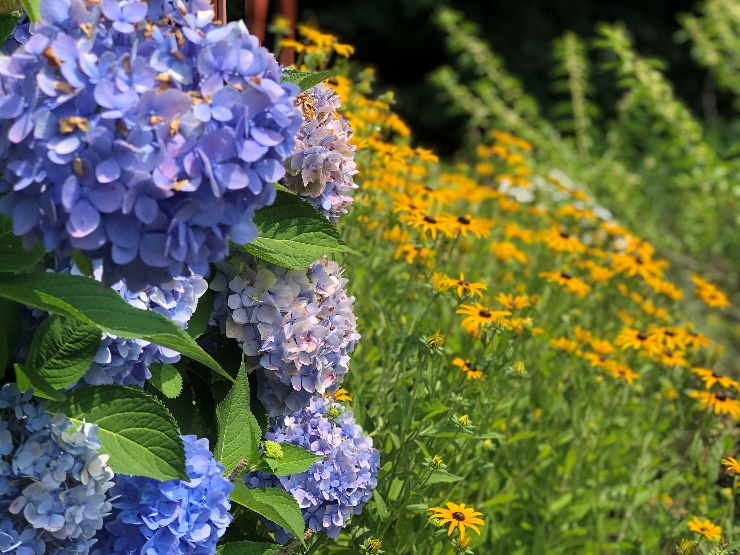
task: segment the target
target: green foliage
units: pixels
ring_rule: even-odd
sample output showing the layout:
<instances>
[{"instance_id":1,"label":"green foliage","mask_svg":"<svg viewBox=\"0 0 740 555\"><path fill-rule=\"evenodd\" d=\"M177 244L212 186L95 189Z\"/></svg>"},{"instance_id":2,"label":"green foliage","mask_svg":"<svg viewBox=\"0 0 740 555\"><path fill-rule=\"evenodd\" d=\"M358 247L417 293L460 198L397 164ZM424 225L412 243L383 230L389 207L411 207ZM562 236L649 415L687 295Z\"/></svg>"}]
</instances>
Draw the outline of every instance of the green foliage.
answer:
<instances>
[{"instance_id":1,"label":"green foliage","mask_svg":"<svg viewBox=\"0 0 740 555\"><path fill-rule=\"evenodd\" d=\"M148 383L170 399L177 398L183 390L183 380L182 376L175 367L169 364L156 363L149 366L151 374Z\"/></svg>"},{"instance_id":2,"label":"green foliage","mask_svg":"<svg viewBox=\"0 0 740 555\"><path fill-rule=\"evenodd\" d=\"M0 272L16 272L28 269L38 263L46 252L42 245L37 245L28 252L22 246L22 238L14 235L13 230L12 219L4 214L0 214Z\"/></svg>"},{"instance_id":3,"label":"green foliage","mask_svg":"<svg viewBox=\"0 0 740 555\"><path fill-rule=\"evenodd\" d=\"M286 69L283 73L282 81L297 84L302 92L307 90L316 85L332 77L334 72L330 71L304 72L296 70Z\"/></svg>"},{"instance_id":4,"label":"green foliage","mask_svg":"<svg viewBox=\"0 0 740 555\"><path fill-rule=\"evenodd\" d=\"M312 466L314 462L322 458L298 446L288 444L280 445L282 456L280 459L267 457L263 459L259 469L265 472L280 476L286 476L297 473L305 472Z\"/></svg>"},{"instance_id":5,"label":"green foliage","mask_svg":"<svg viewBox=\"0 0 740 555\"><path fill-rule=\"evenodd\" d=\"M243 362L236 380L227 396L216 408L219 432L218 441L213 451L215 457L223 463L227 474L235 468L245 459L247 465L255 465L260 458L259 445L262 432L250 408L250 388Z\"/></svg>"},{"instance_id":6,"label":"green foliage","mask_svg":"<svg viewBox=\"0 0 740 555\"><path fill-rule=\"evenodd\" d=\"M77 427L84 423L98 425L98 438L102 443L101 453L110 454L108 463L115 473L146 476L160 480L187 479L184 450L174 418L158 400L139 389L117 386L92 386L69 392L65 401L52 401L47 409L50 413L63 412Z\"/></svg>"},{"instance_id":7,"label":"green foliage","mask_svg":"<svg viewBox=\"0 0 740 555\"><path fill-rule=\"evenodd\" d=\"M296 501L290 494L283 490L275 488L255 489L249 489L240 481L236 481L231 496L232 501L262 516L284 528L295 537L303 539L304 524L300 509Z\"/></svg>"},{"instance_id":8,"label":"green foliage","mask_svg":"<svg viewBox=\"0 0 740 555\"><path fill-rule=\"evenodd\" d=\"M27 275L0 276L0 297L8 299L97 326L103 331L125 338L139 337L162 346L173 349L207 366L232 381L232 379L178 324L153 311L143 311L132 306L113 290L101 288L100 283L88 277L53 273L35 273Z\"/></svg>"},{"instance_id":9,"label":"green foliage","mask_svg":"<svg viewBox=\"0 0 740 555\"><path fill-rule=\"evenodd\" d=\"M273 205L262 209L255 215L254 222L260 232L258 238L249 244L236 247L264 260L292 269L305 269L324 254L341 252L348 253L354 252L342 240L335 227L307 203L295 195L278 190L278 197Z\"/></svg>"}]
</instances>

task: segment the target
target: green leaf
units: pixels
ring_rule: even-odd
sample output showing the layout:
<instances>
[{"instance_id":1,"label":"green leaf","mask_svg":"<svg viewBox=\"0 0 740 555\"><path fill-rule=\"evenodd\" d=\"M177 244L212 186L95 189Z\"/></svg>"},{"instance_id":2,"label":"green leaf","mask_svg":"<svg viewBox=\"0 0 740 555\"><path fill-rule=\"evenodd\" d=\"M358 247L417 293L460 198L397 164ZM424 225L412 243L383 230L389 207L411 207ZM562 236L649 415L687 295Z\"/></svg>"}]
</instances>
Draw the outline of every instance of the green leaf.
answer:
<instances>
[{"instance_id":1,"label":"green leaf","mask_svg":"<svg viewBox=\"0 0 740 555\"><path fill-rule=\"evenodd\" d=\"M280 545L262 542L241 541L237 542L228 543L217 546L216 555L273 555L279 552L283 548Z\"/></svg>"},{"instance_id":2,"label":"green leaf","mask_svg":"<svg viewBox=\"0 0 740 555\"><path fill-rule=\"evenodd\" d=\"M94 277L94 272L93 267L92 260L84 255L81 251L77 250L73 250L71 253L71 257L73 261L82 274L90 277Z\"/></svg>"},{"instance_id":3,"label":"green leaf","mask_svg":"<svg viewBox=\"0 0 740 555\"><path fill-rule=\"evenodd\" d=\"M22 238L17 236L13 233L13 225L12 220L8 215L0 214L0 272L6 272L10 273L25 270L37 264L42 258L46 251L42 245L38 244L30 250L24 249Z\"/></svg>"},{"instance_id":4,"label":"green leaf","mask_svg":"<svg viewBox=\"0 0 740 555\"><path fill-rule=\"evenodd\" d=\"M263 458L263 464L267 467L264 471L279 476L286 476L307 471L316 461L322 458L299 446L281 442L280 446L283 452L283 459L277 459Z\"/></svg>"},{"instance_id":5,"label":"green leaf","mask_svg":"<svg viewBox=\"0 0 740 555\"><path fill-rule=\"evenodd\" d=\"M0 379L4 378L6 368L12 355L14 354L20 329L20 311L21 305L9 300L0 298L0 313L2 316L2 326L0 326Z\"/></svg>"},{"instance_id":6,"label":"green leaf","mask_svg":"<svg viewBox=\"0 0 740 555\"><path fill-rule=\"evenodd\" d=\"M37 374L27 373L19 364L15 364L14 367L17 386L22 393L30 389L34 389L34 395L44 398L59 401L65 400L66 396L52 387L46 380Z\"/></svg>"},{"instance_id":7,"label":"green leaf","mask_svg":"<svg viewBox=\"0 0 740 555\"><path fill-rule=\"evenodd\" d=\"M79 380L89 369L101 343L101 331L94 325L77 320L54 315L52 315L44 320L34 335L24 369L27 376L38 375L56 390L71 386Z\"/></svg>"},{"instance_id":8,"label":"green leaf","mask_svg":"<svg viewBox=\"0 0 740 555\"><path fill-rule=\"evenodd\" d=\"M115 473L150 477L162 481L177 479L188 480L185 464L184 448L174 418L158 400L140 389L120 386L106 385L85 388L69 392L67 401L52 401L46 410L51 413L62 412L78 427L82 422L98 425L98 438L102 443L101 452L111 455L108 463Z\"/></svg>"},{"instance_id":9,"label":"green leaf","mask_svg":"<svg viewBox=\"0 0 740 555\"><path fill-rule=\"evenodd\" d=\"M295 499L287 492L278 488L250 489L240 480L234 482L235 487L230 496L232 501L253 511L284 528L296 538L303 542L304 523L300 509Z\"/></svg>"},{"instance_id":10,"label":"green leaf","mask_svg":"<svg viewBox=\"0 0 740 555\"><path fill-rule=\"evenodd\" d=\"M168 398L173 399L178 397L181 393L183 388L183 378L179 371L173 366L169 364L157 363L150 365L151 378L147 382L164 394Z\"/></svg>"},{"instance_id":11,"label":"green leaf","mask_svg":"<svg viewBox=\"0 0 740 555\"><path fill-rule=\"evenodd\" d=\"M22 15L22 11L14 10L9 12L0 14L0 45L5 43L14 29L18 21ZM15 2L11 0L5 0L5 5L10 1L11 5L15 5Z\"/></svg>"},{"instance_id":12,"label":"green leaf","mask_svg":"<svg viewBox=\"0 0 740 555\"><path fill-rule=\"evenodd\" d=\"M209 288L198 300L197 306L195 311L188 322L188 326L186 332L194 339L200 337L206 330L211 317L215 292Z\"/></svg>"},{"instance_id":13,"label":"green leaf","mask_svg":"<svg viewBox=\"0 0 740 555\"><path fill-rule=\"evenodd\" d=\"M104 331L117 336L127 338L142 338L155 344L175 350L211 368L229 380L234 381L178 324L156 312L134 308L112 289L101 289L100 283L88 277L53 273L35 273L15 276L0 276L0 296L57 314L94 324Z\"/></svg>"},{"instance_id":14,"label":"green leaf","mask_svg":"<svg viewBox=\"0 0 740 555\"><path fill-rule=\"evenodd\" d=\"M295 70L285 70L281 78L281 82L290 82L298 85L301 91L301 92L305 91L318 84L332 77L334 72L326 70L317 72L303 72Z\"/></svg>"},{"instance_id":15,"label":"green leaf","mask_svg":"<svg viewBox=\"0 0 740 555\"><path fill-rule=\"evenodd\" d=\"M223 463L227 475L246 457L248 465L256 464L260 457L259 446L261 431L256 419L250 409L250 386L243 361L236 381L223 401L217 405L216 410L218 425L218 439L213 453L215 458Z\"/></svg>"},{"instance_id":16,"label":"green leaf","mask_svg":"<svg viewBox=\"0 0 740 555\"><path fill-rule=\"evenodd\" d=\"M23 8L27 13L31 21L32 22L36 22L40 17L40 0L19 0Z\"/></svg>"},{"instance_id":17,"label":"green leaf","mask_svg":"<svg viewBox=\"0 0 740 555\"><path fill-rule=\"evenodd\" d=\"M434 469L430 477L426 482L425 485L431 485L439 483L453 483L462 480L462 477L454 475L450 473L443 469Z\"/></svg>"},{"instance_id":18,"label":"green leaf","mask_svg":"<svg viewBox=\"0 0 740 555\"><path fill-rule=\"evenodd\" d=\"M259 231L259 237L249 244L235 247L246 251L261 259L292 269L305 269L323 255L330 252L340 252L355 253L342 240L335 227L311 206L295 195L279 192L275 204L257 211L253 220Z\"/></svg>"}]
</instances>

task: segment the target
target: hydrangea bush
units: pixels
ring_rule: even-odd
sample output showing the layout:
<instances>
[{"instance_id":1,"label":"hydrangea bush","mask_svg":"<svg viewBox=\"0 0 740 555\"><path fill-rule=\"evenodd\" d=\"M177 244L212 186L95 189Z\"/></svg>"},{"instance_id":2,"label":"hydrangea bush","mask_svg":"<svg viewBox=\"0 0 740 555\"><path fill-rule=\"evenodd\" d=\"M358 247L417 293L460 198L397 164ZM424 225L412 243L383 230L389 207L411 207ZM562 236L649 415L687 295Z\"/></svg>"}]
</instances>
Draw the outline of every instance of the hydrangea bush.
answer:
<instances>
[{"instance_id":1,"label":"hydrangea bush","mask_svg":"<svg viewBox=\"0 0 740 555\"><path fill-rule=\"evenodd\" d=\"M306 532L297 489L268 484L270 473L300 475L315 464L317 450L296 438L280 469L264 462L275 453L267 448L253 410L261 399L274 417L318 409L348 371L349 355L359 337L342 267L322 254L347 248L330 222L346 210L355 170L350 126L335 112L340 100L311 73L284 70L241 22L221 23L205 0L40 0L23 0L29 14L10 14L0 5L0 23L15 22L0 55L0 309L5 319L0 331L0 554L214 554L235 518L226 548L254 552L275 545L265 526L246 534L264 519L277 538L300 537ZM336 506L320 509L333 524L310 529L337 535L372 493L379 456L349 414L323 427L345 446L321 449L356 492L335 493ZM308 203L273 186L300 166ZM248 490L241 475L258 473L266 483ZM313 242L306 244L294 228L310 225ZM201 345L221 345L215 360ZM226 261L231 241L241 254ZM253 247L271 263L246 254ZM343 466L355 464L354 478Z\"/></svg>"}]
</instances>

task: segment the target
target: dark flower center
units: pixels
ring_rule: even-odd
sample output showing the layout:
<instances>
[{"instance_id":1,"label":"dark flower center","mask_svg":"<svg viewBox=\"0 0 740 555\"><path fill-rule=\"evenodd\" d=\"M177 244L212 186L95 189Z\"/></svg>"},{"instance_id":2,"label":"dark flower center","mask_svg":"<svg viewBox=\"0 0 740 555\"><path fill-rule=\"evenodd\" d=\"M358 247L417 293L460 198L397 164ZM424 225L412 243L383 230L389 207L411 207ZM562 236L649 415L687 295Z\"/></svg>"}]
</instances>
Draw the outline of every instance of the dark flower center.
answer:
<instances>
[{"instance_id":1,"label":"dark flower center","mask_svg":"<svg viewBox=\"0 0 740 555\"><path fill-rule=\"evenodd\" d=\"M470 282L466 280L461 280L457 282L459 286L466 287L470 286Z\"/></svg>"},{"instance_id":2,"label":"dark flower center","mask_svg":"<svg viewBox=\"0 0 740 555\"><path fill-rule=\"evenodd\" d=\"M459 521L463 521L465 520L465 516L464 513L457 511L452 513L452 516L455 520Z\"/></svg>"},{"instance_id":3,"label":"dark flower center","mask_svg":"<svg viewBox=\"0 0 740 555\"><path fill-rule=\"evenodd\" d=\"M664 333L666 335L670 337L674 337L675 335L675 333L669 330L665 330Z\"/></svg>"},{"instance_id":4,"label":"dark flower center","mask_svg":"<svg viewBox=\"0 0 740 555\"><path fill-rule=\"evenodd\" d=\"M437 222L438 221L434 218L430 216L424 216L424 221L431 224L436 224Z\"/></svg>"},{"instance_id":5,"label":"dark flower center","mask_svg":"<svg viewBox=\"0 0 740 555\"><path fill-rule=\"evenodd\" d=\"M568 233L564 232L560 232L559 234L561 238L566 239L570 238L570 235Z\"/></svg>"},{"instance_id":6,"label":"dark flower center","mask_svg":"<svg viewBox=\"0 0 740 555\"><path fill-rule=\"evenodd\" d=\"M637 264L642 265L643 263L643 259L639 256L635 256L635 261Z\"/></svg>"},{"instance_id":7,"label":"dark flower center","mask_svg":"<svg viewBox=\"0 0 740 555\"><path fill-rule=\"evenodd\" d=\"M725 394L721 393L716 393L715 396L716 400L720 401L722 402L727 400L727 398Z\"/></svg>"},{"instance_id":8,"label":"dark flower center","mask_svg":"<svg viewBox=\"0 0 740 555\"><path fill-rule=\"evenodd\" d=\"M572 276L564 272L561 272L561 277L564 279L568 280L572 279Z\"/></svg>"},{"instance_id":9,"label":"dark flower center","mask_svg":"<svg viewBox=\"0 0 740 555\"><path fill-rule=\"evenodd\" d=\"M718 379L722 377L722 376L713 372L711 373L713 374L711 374L713 378Z\"/></svg>"},{"instance_id":10,"label":"dark flower center","mask_svg":"<svg viewBox=\"0 0 740 555\"><path fill-rule=\"evenodd\" d=\"M647 335L645 333L641 332L639 332L637 336L637 339L641 341L645 341L647 339Z\"/></svg>"},{"instance_id":11,"label":"dark flower center","mask_svg":"<svg viewBox=\"0 0 740 555\"><path fill-rule=\"evenodd\" d=\"M485 309L479 311L479 316L483 318L491 318L492 315L490 311Z\"/></svg>"},{"instance_id":12,"label":"dark flower center","mask_svg":"<svg viewBox=\"0 0 740 555\"><path fill-rule=\"evenodd\" d=\"M457 220L458 222L464 225L470 225L471 222L470 219L464 216L461 216L457 218Z\"/></svg>"}]
</instances>

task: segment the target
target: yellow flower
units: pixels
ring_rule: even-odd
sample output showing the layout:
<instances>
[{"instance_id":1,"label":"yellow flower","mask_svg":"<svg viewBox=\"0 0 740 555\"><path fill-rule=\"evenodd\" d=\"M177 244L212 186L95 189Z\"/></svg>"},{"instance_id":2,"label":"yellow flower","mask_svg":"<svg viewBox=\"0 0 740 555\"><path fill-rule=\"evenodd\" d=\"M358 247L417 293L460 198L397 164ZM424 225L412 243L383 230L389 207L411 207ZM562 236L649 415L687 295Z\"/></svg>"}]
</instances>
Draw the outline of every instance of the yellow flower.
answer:
<instances>
[{"instance_id":1,"label":"yellow flower","mask_svg":"<svg viewBox=\"0 0 740 555\"><path fill-rule=\"evenodd\" d=\"M711 307L725 308L730 306L730 302L724 293L723 293L713 285L696 275L692 275L692 279L696 285L695 294Z\"/></svg>"},{"instance_id":2,"label":"yellow flower","mask_svg":"<svg viewBox=\"0 0 740 555\"><path fill-rule=\"evenodd\" d=\"M505 261L509 259L513 259L516 260L522 264L526 264L528 261L526 254L517 248L513 243L506 241L503 242L491 243L489 248L494 255L498 260Z\"/></svg>"},{"instance_id":3,"label":"yellow flower","mask_svg":"<svg viewBox=\"0 0 740 555\"><path fill-rule=\"evenodd\" d=\"M445 335L440 332L442 331L438 330L427 338L427 345L432 348L435 349L441 348L445 342Z\"/></svg>"},{"instance_id":4,"label":"yellow flower","mask_svg":"<svg viewBox=\"0 0 740 555\"><path fill-rule=\"evenodd\" d=\"M477 517L482 515L482 513L474 511L474 508L466 507L464 503L458 505L451 502L446 503L447 508L436 507L427 509L434 512L428 519L440 519L440 527L448 523L450 524L448 536L452 534L456 527L459 529L461 539L465 537L465 528L469 527L480 535L480 530L474 525L484 525L484 521Z\"/></svg>"},{"instance_id":5,"label":"yellow flower","mask_svg":"<svg viewBox=\"0 0 740 555\"><path fill-rule=\"evenodd\" d=\"M567 273L563 272L541 272L538 276L546 278L549 282L558 284L566 288L571 293L579 297L583 297L591 290L590 286L578 278L574 277Z\"/></svg>"},{"instance_id":6,"label":"yellow flower","mask_svg":"<svg viewBox=\"0 0 740 555\"><path fill-rule=\"evenodd\" d=\"M508 311L492 311L480 303L473 303L471 304L462 304L455 313L459 314L463 314L467 316L462 322L462 326L470 333L475 333L488 324L497 323L504 317L512 314Z\"/></svg>"},{"instance_id":7,"label":"yellow flower","mask_svg":"<svg viewBox=\"0 0 740 555\"><path fill-rule=\"evenodd\" d=\"M552 347L568 352L572 352L576 350L579 346L578 342L569 339L565 337L560 337L556 339L550 339L549 343Z\"/></svg>"},{"instance_id":8,"label":"yellow flower","mask_svg":"<svg viewBox=\"0 0 740 555\"><path fill-rule=\"evenodd\" d=\"M457 295L461 298L467 294L475 296L476 295L481 298L483 297L482 291L487 290L487 284L476 282L470 282L464 279L464 273L460 273L460 279L458 280L451 278L447 278L441 281L439 285L446 290L453 287L457 289Z\"/></svg>"},{"instance_id":9,"label":"yellow flower","mask_svg":"<svg viewBox=\"0 0 740 555\"><path fill-rule=\"evenodd\" d=\"M684 353L680 351L665 350L654 354L653 358L657 361L668 366L688 366L688 362L685 357Z\"/></svg>"},{"instance_id":10,"label":"yellow flower","mask_svg":"<svg viewBox=\"0 0 740 555\"><path fill-rule=\"evenodd\" d=\"M468 214L468 215L456 217L452 215L448 215L440 216L449 226L464 237L467 237L469 233L474 235L479 238L487 237L490 233L490 228L494 226L492 222L483 218L474 218Z\"/></svg>"},{"instance_id":11,"label":"yellow flower","mask_svg":"<svg viewBox=\"0 0 740 555\"><path fill-rule=\"evenodd\" d=\"M526 296L516 296L509 294L499 293L495 299L495 301L507 308L511 310L516 310L525 308L530 306L530 299Z\"/></svg>"},{"instance_id":12,"label":"yellow flower","mask_svg":"<svg viewBox=\"0 0 740 555\"><path fill-rule=\"evenodd\" d=\"M715 373L711 370L706 368L692 368L691 372L699 376L704 381L706 389L710 389L715 384L717 384L724 388L728 388L732 387L740 391L740 383L732 378Z\"/></svg>"},{"instance_id":13,"label":"yellow flower","mask_svg":"<svg viewBox=\"0 0 740 555\"><path fill-rule=\"evenodd\" d=\"M735 399L730 398L724 393L719 393L703 391L704 392L692 391L689 396L700 400L700 409L705 409L710 408L717 415L727 414L736 419L740 418L740 403Z\"/></svg>"},{"instance_id":14,"label":"yellow flower","mask_svg":"<svg viewBox=\"0 0 740 555\"><path fill-rule=\"evenodd\" d=\"M613 361L608 361L605 369L610 372L615 379L624 379L628 384L632 385L635 379L639 379L641 377L623 364Z\"/></svg>"},{"instance_id":15,"label":"yellow flower","mask_svg":"<svg viewBox=\"0 0 740 555\"><path fill-rule=\"evenodd\" d=\"M620 347L624 350L631 348L636 350L645 349L648 353L653 354L658 353L661 347L654 337L642 331L630 328L623 328L619 335L615 340L615 345Z\"/></svg>"},{"instance_id":16,"label":"yellow flower","mask_svg":"<svg viewBox=\"0 0 740 555\"><path fill-rule=\"evenodd\" d=\"M469 359L463 359L459 357L455 357L452 362L455 366L459 367L461 371L465 372L467 379L471 380L475 380L483 378L483 373L477 366L473 365Z\"/></svg>"},{"instance_id":17,"label":"yellow flower","mask_svg":"<svg viewBox=\"0 0 740 555\"><path fill-rule=\"evenodd\" d=\"M540 233L540 240L546 244L551 249L558 252L573 252L580 253L585 251L585 245L572 235L556 228L552 228Z\"/></svg>"},{"instance_id":18,"label":"yellow flower","mask_svg":"<svg viewBox=\"0 0 740 555\"><path fill-rule=\"evenodd\" d=\"M400 218L401 221L406 223L423 233L429 232L433 240L436 239L438 233L451 238L455 232L449 223L449 221L426 214L422 212L415 212L402 215Z\"/></svg>"},{"instance_id":19,"label":"yellow flower","mask_svg":"<svg viewBox=\"0 0 740 555\"><path fill-rule=\"evenodd\" d=\"M692 520L688 522L688 527L690 530L703 536L707 539L712 541L721 539L722 531L721 527L713 524L710 520L707 519L702 522L698 518L694 516Z\"/></svg>"},{"instance_id":20,"label":"yellow flower","mask_svg":"<svg viewBox=\"0 0 740 555\"><path fill-rule=\"evenodd\" d=\"M733 472L736 474L740 475L740 462L736 459L732 457L728 457L721 460L722 465L723 464L728 472Z\"/></svg>"}]
</instances>

